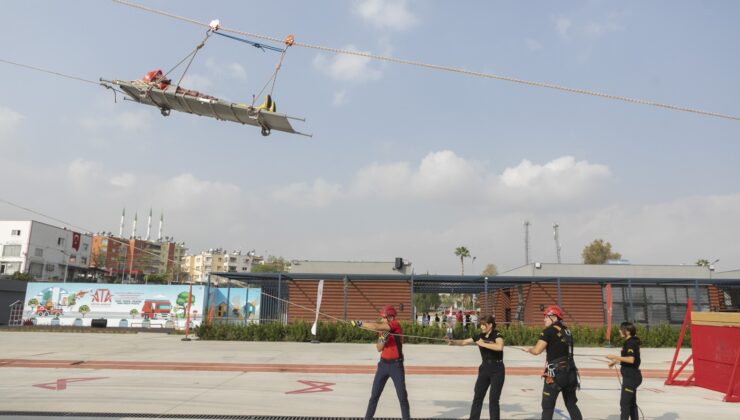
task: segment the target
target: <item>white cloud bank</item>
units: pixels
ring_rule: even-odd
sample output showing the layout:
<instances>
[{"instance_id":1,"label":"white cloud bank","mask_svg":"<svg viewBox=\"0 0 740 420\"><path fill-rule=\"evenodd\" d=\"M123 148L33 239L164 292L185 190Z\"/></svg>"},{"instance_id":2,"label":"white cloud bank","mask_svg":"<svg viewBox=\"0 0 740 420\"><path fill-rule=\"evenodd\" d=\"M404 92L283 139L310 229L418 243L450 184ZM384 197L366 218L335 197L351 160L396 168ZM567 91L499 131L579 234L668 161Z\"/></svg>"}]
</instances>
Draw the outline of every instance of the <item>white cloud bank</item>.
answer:
<instances>
[{"instance_id":1,"label":"white cloud bank","mask_svg":"<svg viewBox=\"0 0 740 420\"><path fill-rule=\"evenodd\" d=\"M317 55L313 62L314 68L322 72L337 81L350 82L364 82L377 80L382 77L382 71L371 67L370 59L365 57L345 54L337 54L329 58L322 55ZM360 52L355 46L350 44L343 49Z\"/></svg>"},{"instance_id":2,"label":"white cloud bank","mask_svg":"<svg viewBox=\"0 0 740 420\"><path fill-rule=\"evenodd\" d=\"M380 29L387 29L403 31L409 29L418 24L419 20L408 8L408 2L405 0L361 0L354 3L353 12L367 22Z\"/></svg>"}]
</instances>

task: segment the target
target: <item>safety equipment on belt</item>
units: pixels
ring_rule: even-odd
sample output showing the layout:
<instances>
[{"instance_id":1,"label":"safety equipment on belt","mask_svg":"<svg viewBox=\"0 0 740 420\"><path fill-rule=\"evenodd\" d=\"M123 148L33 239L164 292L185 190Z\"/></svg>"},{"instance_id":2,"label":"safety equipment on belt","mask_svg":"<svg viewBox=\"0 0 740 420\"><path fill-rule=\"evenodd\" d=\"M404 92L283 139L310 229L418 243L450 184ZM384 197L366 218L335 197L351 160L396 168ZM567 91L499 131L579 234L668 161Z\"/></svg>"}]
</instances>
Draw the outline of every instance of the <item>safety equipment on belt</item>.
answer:
<instances>
[{"instance_id":1,"label":"safety equipment on belt","mask_svg":"<svg viewBox=\"0 0 740 420\"><path fill-rule=\"evenodd\" d=\"M390 334L390 332L388 331L383 331L378 339L378 340L381 344L385 344L387 341L387 339Z\"/></svg>"}]
</instances>

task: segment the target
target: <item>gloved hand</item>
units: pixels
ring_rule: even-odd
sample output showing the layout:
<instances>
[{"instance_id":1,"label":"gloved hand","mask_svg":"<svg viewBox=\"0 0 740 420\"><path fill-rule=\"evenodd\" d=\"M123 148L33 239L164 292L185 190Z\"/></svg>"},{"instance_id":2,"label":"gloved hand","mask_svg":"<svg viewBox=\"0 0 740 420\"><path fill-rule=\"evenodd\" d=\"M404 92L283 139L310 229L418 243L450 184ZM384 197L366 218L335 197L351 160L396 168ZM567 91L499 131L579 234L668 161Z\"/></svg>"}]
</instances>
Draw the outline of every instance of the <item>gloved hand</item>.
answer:
<instances>
[{"instance_id":1,"label":"gloved hand","mask_svg":"<svg viewBox=\"0 0 740 420\"><path fill-rule=\"evenodd\" d=\"M361 328L363 323L361 320L351 320L350 323L353 327Z\"/></svg>"},{"instance_id":2,"label":"gloved hand","mask_svg":"<svg viewBox=\"0 0 740 420\"><path fill-rule=\"evenodd\" d=\"M385 344L390 333L389 331L383 331L378 339L379 342L383 344Z\"/></svg>"}]
</instances>

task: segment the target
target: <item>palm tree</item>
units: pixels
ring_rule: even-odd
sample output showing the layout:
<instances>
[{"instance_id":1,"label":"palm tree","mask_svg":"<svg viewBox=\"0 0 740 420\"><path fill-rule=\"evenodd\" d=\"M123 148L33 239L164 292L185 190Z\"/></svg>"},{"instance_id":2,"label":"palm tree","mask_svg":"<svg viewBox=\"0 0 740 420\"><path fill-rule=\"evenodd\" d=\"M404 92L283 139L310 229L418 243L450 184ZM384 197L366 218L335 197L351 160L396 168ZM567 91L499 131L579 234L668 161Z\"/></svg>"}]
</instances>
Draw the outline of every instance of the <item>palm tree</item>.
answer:
<instances>
[{"instance_id":1,"label":"palm tree","mask_svg":"<svg viewBox=\"0 0 740 420\"><path fill-rule=\"evenodd\" d=\"M464 258L470 258L470 251L464 246L460 246L455 249L455 255L459 257L460 258L461 266L461 275L464 275Z\"/></svg>"}]
</instances>

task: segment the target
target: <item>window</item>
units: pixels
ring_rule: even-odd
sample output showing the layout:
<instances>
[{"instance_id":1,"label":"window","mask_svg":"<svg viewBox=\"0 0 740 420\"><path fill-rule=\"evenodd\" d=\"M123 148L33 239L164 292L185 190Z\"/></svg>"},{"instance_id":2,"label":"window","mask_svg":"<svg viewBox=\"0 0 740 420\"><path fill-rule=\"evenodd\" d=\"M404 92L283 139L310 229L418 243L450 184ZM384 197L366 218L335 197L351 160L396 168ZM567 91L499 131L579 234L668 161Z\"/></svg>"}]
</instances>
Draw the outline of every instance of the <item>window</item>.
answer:
<instances>
[{"instance_id":1,"label":"window","mask_svg":"<svg viewBox=\"0 0 740 420\"><path fill-rule=\"evenodd\" d=\"M41 263L30 263L29 266L28 270L28 274L34 277L34 278L38 278L42 277L43 269L44 265Z\"/></svg>"},{"instance_id":2,"label":"window","mask_svg":"<svg viewBox=\"0 0 740 420\"><path fill-rule=\"evenodd\" d=\"M3 249L2 257L20 257L21 251L21 245L5 245Z\"/></svg>"},{"instance_id":3,"label":"window","mask_svg":"<svg viewBox=\"0 0 740 420\"><path fill-rule=\"evenodd\" d=\"M19 262L14 262L12 263L6 262L4 267L5 267L4 273L7 274L13 274L17 272L20 272L21 268L21 263Z\"/></svg>"},{"instance_id":4,"label":"window","mask_svg":"<svg viewBox=\"0 0 740 420\"><path fill-rule=\"evenodd\" d=\"M65 238L59 237L57 243L57 245L61 245L60 246L65 244Z\"/></svg>"},{"instance_id":5,"label":"window","mask_svg":"<svg viewBox=\"0 0 740 420\"><path fill-rule=\"evenodd\" d=\"M11 236L21 236L21 230L11 230Z\"/></svg>"},{"instance_id":6,"label":"window","mask_svg":"<svg viewBox=\"0 0 740 420\"><path fill-rule=\"evenodd\" d=\"M35 257L43 257L43 249L41 248L35 248Z\"/></svg>"},{"instance_id":7,"label":"window","mask_svg":"<svg viewBox=\"0 0 740 420\"><path fill-rule=\"evenodd\" d=\"M614 323L619 322L623 319L651 325L656 325L662 323L679 324L683 322L686 311L687 299L697 300L695 287L677 286L651 287L635 286L631 287L632 303L630 308L630 292L627 286L615 286L614 291L614 306L613 311ZM707 286L701 286L698 291L699 295L697 306L701 310L709 310ZM629 312L634 310L634 316ZM617 298L618 295L623 299Z\"/></svg>"},{"instance_id":8,"label":"window","mask_svg":"<svg viewBox=\"0 0 740 420\"><path fill-rule=\"evenodd\" d=\"M55 265L50 263L47 263L45 267L45 269L47 272L51 272L54 271L55 267Z\"/></svg>"},{"instance_id":9,"label":"window","mask_svg":"<svg viewBox=\"0 0 740 420\"><path fill-rule=\"evenodd\" d=\"M81 263L84 265L88 264L87 263L87 257L81 257Z\"/></svg>"},{"instance_id":10,"label":"window","mask_svg":"<svg viewBox=\"0 0 740 420\"><path fill-rule=\"evenodd\" d=\"M88 244L84 244L82 245L83 251L87 251L88 249Z\"/></svg>"}]
</instances>

